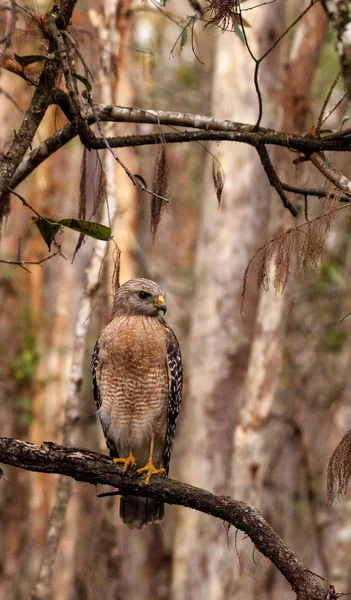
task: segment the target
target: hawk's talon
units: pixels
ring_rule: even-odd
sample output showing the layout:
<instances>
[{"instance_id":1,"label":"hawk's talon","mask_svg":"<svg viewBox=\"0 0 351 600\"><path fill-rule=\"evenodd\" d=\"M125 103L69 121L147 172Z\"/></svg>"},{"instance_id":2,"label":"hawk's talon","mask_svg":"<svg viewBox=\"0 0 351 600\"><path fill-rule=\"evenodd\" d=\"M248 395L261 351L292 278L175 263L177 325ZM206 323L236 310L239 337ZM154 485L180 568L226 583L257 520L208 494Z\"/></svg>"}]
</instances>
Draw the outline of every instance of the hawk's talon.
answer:
<instances>
[{"instance_id":1,"label":"hawk's talon","mask_svg":"<svg viewBox=\"0 0 351 600\"><path fill-rule=\"evenodd\" d=\"M113 461L116 464L121 463L124 465L123 468L123 473L126 473L131 467L135 467L136 465L136 459L132 450L133 449L130 449L128 458L114 458Z\"/></svg>"},{"instance_id":2,"label":"hawk's talon","mask_svg":"<svg viewBox=\"0 0 351 600\"><path fill-rule=\"evenodd\" d=\"M156 468L152 462L148 462L144 467L137 469L136 473L139 475L145 473L146 473L145 484L149 484L150 480L153 475L158 475L163 473L165 469L164 468L156 469Z\"/></svg>"}]
</instances>

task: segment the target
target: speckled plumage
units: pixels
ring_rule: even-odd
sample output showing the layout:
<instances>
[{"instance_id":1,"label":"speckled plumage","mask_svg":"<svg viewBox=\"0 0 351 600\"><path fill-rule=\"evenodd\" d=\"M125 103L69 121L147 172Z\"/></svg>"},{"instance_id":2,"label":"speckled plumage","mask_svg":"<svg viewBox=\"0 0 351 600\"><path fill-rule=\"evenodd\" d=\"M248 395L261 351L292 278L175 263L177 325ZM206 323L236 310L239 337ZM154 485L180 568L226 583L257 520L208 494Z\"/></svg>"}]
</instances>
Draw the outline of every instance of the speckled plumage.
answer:
<instances>
[{"instance_id":1,"label":"speckled plumage","mask_svg":"<svg viewBox=\"0 0 351 600\"><path fill-rule=\"evenodd\" d=\"M93 388L99 417L111 456L116 457L127 457L131 447L135 455L137 468L143 467L148 460L151 437L155 439L154 463L156 468L164 468L167 476L175 429L180 407L182 391L182 366L180 350L175 334L167 325L160 313L166 306L160 302L164 294L155 282L144 279L135 279L127 282L118 288L114 301L111 321L102 331L94 349L92 364ZM130 527L140 527L163 517L163 506L159 502L127 496L121 503L121 516ZM141 299L140 294L147 296Z\"/></svg>"}]
</instances>

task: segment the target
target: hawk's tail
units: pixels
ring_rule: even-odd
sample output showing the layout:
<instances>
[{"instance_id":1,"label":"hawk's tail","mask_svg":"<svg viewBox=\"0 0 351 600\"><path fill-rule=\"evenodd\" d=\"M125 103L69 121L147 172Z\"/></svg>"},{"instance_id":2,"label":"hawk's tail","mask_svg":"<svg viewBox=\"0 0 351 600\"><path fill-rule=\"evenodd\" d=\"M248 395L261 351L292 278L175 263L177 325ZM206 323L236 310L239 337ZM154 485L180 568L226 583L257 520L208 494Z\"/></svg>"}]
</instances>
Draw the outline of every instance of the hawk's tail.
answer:
<instances>
[{"instance_id":1,"label":"hawk's tail","mask_svg":"<svg viewBox=\"0 0 351 600\"><path fill-rule=\"evenodd\" d=\"M154 522L161 522L164 517L164 504L154 499L132 496L127 496L125 497L121 497L120 506L120 516L124 523L131 529L139 529Z\"/></svg>"}]
</instances>

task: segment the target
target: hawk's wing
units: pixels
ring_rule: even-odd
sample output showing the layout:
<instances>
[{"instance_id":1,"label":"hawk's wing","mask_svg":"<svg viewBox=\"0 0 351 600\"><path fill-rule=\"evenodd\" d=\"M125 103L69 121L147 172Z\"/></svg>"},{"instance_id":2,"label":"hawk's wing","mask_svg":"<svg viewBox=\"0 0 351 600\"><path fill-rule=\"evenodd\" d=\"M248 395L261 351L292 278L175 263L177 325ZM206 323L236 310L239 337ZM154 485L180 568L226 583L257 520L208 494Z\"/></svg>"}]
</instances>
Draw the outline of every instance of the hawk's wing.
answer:
<instances>
[{"instance_id":1,"label":"hawk's wing","mask_svg":"<svg viewBox=\"0 0 351 600\"><path fill-rule=\"evenodd\" d=\"M97 409L98 411L102 404L102 402L99 385L100 378L101 374L101 370L102 366L101 361L99 354L100 347L99 346L99 341L97 341L94 348L93 352L91 365L92 377L93 393ZM112 439L108 435L103 423L101 423L107 446L110 452L110 456L114 458L118 458L118 455L116 447Z\"/></svg>"},{"instance_id":2,"label":"hawk's wing","mask_svg":"<svg viewBox=\"0 0 351 600\"><path fill-rule=\"evenodd\" d=\"M164 448L163 463L166 477L168 474L169 464L174 436L182 398L182 393L183 375L181 354L178 341L174 333L170 328L166 326L167 332L167 363L170 381L168 403L168 408L167 429Z\"/></svg>"}]
</instances>

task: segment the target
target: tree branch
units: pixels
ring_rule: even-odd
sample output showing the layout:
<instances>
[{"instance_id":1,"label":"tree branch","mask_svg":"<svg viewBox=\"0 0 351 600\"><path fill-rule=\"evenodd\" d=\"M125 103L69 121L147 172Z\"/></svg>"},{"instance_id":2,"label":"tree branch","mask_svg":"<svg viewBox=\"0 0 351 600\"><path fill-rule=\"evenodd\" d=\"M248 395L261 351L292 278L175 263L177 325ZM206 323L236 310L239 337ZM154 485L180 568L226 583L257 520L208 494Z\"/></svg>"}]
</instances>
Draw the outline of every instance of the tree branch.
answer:
<instances>
[{"instance_id":1,"label":"tree branch","mask_svg":"<svg viewBox=\"0 0 351 600\"><path fill-rule=\"evenodd\" d=\"M217 119L201 115L168 111L157 111L128 107L122 107L100 104L94 104L94 111L89 110L89 126L98 120L102 121L149 124L154 125L184 126L196 129L193 131L163 133L165 143L182 143L194 141L230 141L246 143L255 147L266 145L274 145L284 147L312 156L312 162L320 169L318 158L314 161L313 154L322 151L349 151L351 146L351 137L347 136L340 138L330 139L330 137L304 136L279 132L262 127L255 131L254 126L233 121ZM71 123L67 123L64 127L39 145L22 160L12 178L9 187L14 188L20 183L38 166L45 160L77 135L77 129ZM116 148L160 144L160 137L159 133L113 137L107 139L110 146ZM326 193L321 190L311 190L282 184L282 190L321 197L325 197ZM92 149L106 149L106 139L98 138L87 140L87 146Z\"/></svg>"},{"instance_id":2,"label":"tree branch","mask_svg":"<svg viewBox=\"0 0 351 600\"><path fill-rule=\"evenodd\" d=\"M196 141L229 141L245 143L256 147L259 144L279 146L298 151L305 154L322 151L349 151L351 147L351 137L339 139L326 139L314 136L308 137L261 129L257 131L250 131L251 126L247 126L248 130L228 131L203 130L193 131L186 131L170 133L164 133L163 137L166 143L180 143ZM152 145L161 143L160 134L151 133L143 135L134 135L106 138L112 147L128 147L135 146ZM106 147L105 141L100 138L96 138L91 141L90 149L102 149Z\"/></svg>"},{"instance_id":3,"label":"tree branch","mask_svg":"<svg viewBox=\"0 0 351 600\"><path fill-rule=\"evenodd\" d=\"M327 197L332 198L336 195L332 193L323 189L312 188L306 187L306 188L295 186L290 185L283 182L281 182L282 188L286 191L291 192L305 196L310 196L320 198L325 198ZM344 202L350 203L351 199L351 195L348 196L344 195L339 196L338 193L339 201Z\"/></svg>"},{"instance_id":4,"label":"tree branch","mask_svg":"<svg viewBox=\"0 0 351 600\"><path fill-rule=\"evenodd\" d=\"M246 533L260 552L269 558L290 584L298 600L326 600L326 587L295 555L263 518L257 509L241 501L237 501L225 496L217 496L207 491L169 479L155 478L146 486L143 479L123 475L122 469L115 465L109 457L79 448L65 447L47 441L40 446L10 438L0 438L0 462L28 470L65 475L76 480L96 485L101 484L116 487L116 493L150 497L163 501L169 504L175 504L194 509L218 518Z\"/></svg>"},{"instance_id":5,"label":"tree branch","mask_svg":"<svg viewBox=\"0 0 351 600\"><path fill-rule=\"evenodd\" d=\"M8 151L0 163L0 201L22 159L29 148L48 107L52 102L52 98L51 93L54 88L60 65L57 54L57 48L54 40L49 36L47 28L48 22L54 20L59 28L66 29L72 15L76 0L62 0L59 7L55 5L46 13L41 26L42 33L49 39L48 56L34 93L29 107L25 115L18 131L14 136L12 143Z\"/></svg>"},{"instance_id":6,"label":"tree branch","mask_svg":"<svg viewBox=\"0 0 351 600\"><path fill-rule=\"evenodd\" d=\"M282 201L284 206L289 210L294 217L297 217L297 212L294 206L290 202L284 192L283 188L276 172L273 166L266 148L264 144L260 144L256 148L265 171L271 186L275 188Z\"/></svg>"},{"instance_id":7,"label":"tree branch","mask_svg":"<svg viewBox=\"0 0 351 600\"><path fill-rule=\"evenodd\" d=\"M309 156L310 160L319 171L331 182L338 188L347 193L351 195L351 181L347 178L330 164L322 153L314 153Z\"/></svg>"},{"instance_id":8,"label":"tree branch","mask_svg":"<svg viewBox=\"0 0 351 600\"><path fill-rule=\"evenodd\" d=\"M231 131L225 128L221 131L214 130L200 131L188 131L176 133L164 133L164 139L166 143L177 143L206 140L213 141L235 141L249 144L254 146L261 141L265 144L277 145L302 152L315 152L320 150L341 151L350 150L351 140L329 140L321 138L290 135L280 132L274 132L262 128L255 132L246 131L241 132L241 127L251 128L247 125L238 124L238 131ZM46 159L71 140L77 135L76 129L69 122L60 130L48 138L23 159L12 178L9 185L12 189L19 185L30 173ZM116 138L109 138L109 142L112 147L124 147L148 145L154 145L160 143L160 136L158 132L157 134L123 136ZM97 137L92 146L96 149L106 149L105 141ZM165 118L165 123L161 119L159 124L170 124L170 120ZM322 196L322 192L312 194ZM228 123L223 120L223 124Z\"/></svg>"}]
</instances>

